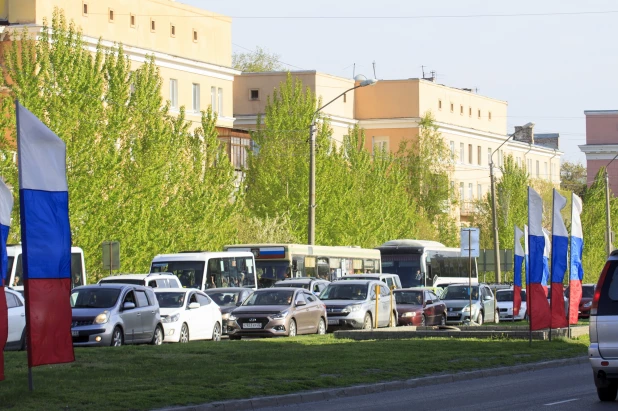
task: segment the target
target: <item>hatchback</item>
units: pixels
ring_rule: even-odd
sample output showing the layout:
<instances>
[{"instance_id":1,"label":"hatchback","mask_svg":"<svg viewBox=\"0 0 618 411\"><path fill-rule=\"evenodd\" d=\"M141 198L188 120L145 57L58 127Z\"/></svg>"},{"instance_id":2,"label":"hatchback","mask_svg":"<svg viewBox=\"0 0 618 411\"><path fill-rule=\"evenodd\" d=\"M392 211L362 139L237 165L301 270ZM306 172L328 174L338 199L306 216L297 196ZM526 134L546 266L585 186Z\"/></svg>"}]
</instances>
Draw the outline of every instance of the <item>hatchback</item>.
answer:
<instances>
[{"instance_id":1,"label":"hatchback","mask_svg":"<svg viewBox=\"0 0 618 411\"><path fill-rule=\"evenodd\" d=\"M485 322L493 322L498 323L500 319L497 305L493 294L490 288L485 284L474 285L470 288L468 285L452 284L445 288L441 298L445 303L447 307L447 323L460 323L472 320L477 324L481 325ZM472 304L470 307L470 300Z\"/></svg>"},{"instance_id":2,"label":"hatchback","mask_svg":"<svg viewBox=\"0 0 618 411\"><path fill-rule=\"evenodd\" d=\"M149 343L156 345L162 344L164 337L163 328L160 318L159 305L152 288L137 285L119 284L99 284L74 288L71 293L70 300L72 311L72 333L74 346L120 346L126 344Z\"/></svg>"},{"instance_id":3,"label":"hatchback","mask_svg":"<svg viewBox=\"0 0 618 411\"><path fill-rule=\"evenodd\" d=\"M325 306L316 296L304 289L292 288L268 288L254 291L240 306L232 312L228 319L228 335L231 340L236 340L246 336L261 336L265 337L282 336L295 336L299 334L325 334L327 327L327 319Z\"/></svg>"},{"instance_id":4,"label":"hatchback","mask_svg":"<svg viewBox=\"0 0 618 411\"><path fill-rule=\"evenodd\" d=\"M526 302L526 290L520 290L521 305L520 306L519 314L513 318L513 304L514 292L513 288L509 289L500 289L495 292L495 295L499 311L500 320L523 320L526 316L527 303Z\"/></svg>"}]
</instances>

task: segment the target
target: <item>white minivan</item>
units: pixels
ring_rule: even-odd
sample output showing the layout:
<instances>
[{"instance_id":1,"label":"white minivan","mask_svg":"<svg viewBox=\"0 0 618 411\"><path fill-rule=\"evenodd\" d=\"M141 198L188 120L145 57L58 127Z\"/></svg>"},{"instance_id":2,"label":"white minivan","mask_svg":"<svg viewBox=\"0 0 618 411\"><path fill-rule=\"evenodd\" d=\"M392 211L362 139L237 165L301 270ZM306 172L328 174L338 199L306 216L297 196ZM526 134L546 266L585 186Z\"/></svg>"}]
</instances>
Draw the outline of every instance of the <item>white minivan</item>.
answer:
<instances>
[{"instance_id":1,"label":"white minivan","mask_svg":"<svg viewBox=\"0 0 618 411\"><path fill-rule=\"evenodd\" d=\"M195 288L203 291L207 289L216 288L239 287L257 289L257 281L254 256L252 252L182 252L174 254L163 254L155 256L151 264L150 273L169 272L178 277L183 288Z\"/></svg>"},{"instance_id":2,"label":"white minivan","mask_svg":"<svg viewBox=\"0 0 618 411\"><path fill-rule=\"evenodd\" d=\"M7 247L8 262L7 269L7 280L6 284L16 291L23 293L23 276L22 253L22 248L21 244L9 244ZM71 288L87 284L84 254L82 249L78 247L71 247Z\"/></svg>"}]
</instances>

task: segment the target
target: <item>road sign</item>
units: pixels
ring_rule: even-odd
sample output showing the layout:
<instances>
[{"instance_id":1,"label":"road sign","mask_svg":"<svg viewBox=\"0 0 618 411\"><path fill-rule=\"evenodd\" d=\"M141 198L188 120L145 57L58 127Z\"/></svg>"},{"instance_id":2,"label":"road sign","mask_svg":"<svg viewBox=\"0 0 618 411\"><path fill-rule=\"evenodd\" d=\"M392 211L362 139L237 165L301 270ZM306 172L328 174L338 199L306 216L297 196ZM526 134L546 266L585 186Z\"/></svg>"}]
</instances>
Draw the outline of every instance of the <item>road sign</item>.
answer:
<instances>
[{"instance_id":1,"label":"road sign","mask_svg":"<svg viewBox=\"0 0 618 411\"><path fill-rule=\"evenodd\" d=\"M112 270L118 270L120 266L120 245L118 241L103 241L102 244L102 255L103 269L110 270L110 275Z\"/></svg>"},{"instance_id":2,"label":"road sign","mask_svg":"<svg viewBox=\"0 0 618 411\"><path fill-rule=\"evenodd\" d=\"M479 257L480 253L480 229L478 228L467 227L461 229L461 257Z\"/></svg>"}]
</instances>

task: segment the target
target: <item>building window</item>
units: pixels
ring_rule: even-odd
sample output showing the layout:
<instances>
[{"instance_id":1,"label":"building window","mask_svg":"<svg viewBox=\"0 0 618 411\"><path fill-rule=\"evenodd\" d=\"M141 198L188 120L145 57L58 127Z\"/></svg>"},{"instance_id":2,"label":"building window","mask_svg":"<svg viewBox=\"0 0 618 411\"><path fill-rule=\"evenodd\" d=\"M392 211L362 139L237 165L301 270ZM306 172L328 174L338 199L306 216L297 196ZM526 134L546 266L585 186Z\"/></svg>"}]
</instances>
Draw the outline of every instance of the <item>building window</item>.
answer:
<instances>
[{"instance_id":1,"label":"building window","mask_svg":"<svg viewBox=\"0 0 618 411\"><path fill-rule=\"evenodd\" d=\"M83 16L87 16L88 14L88 4L85 2L83 2L82 5L82 12Z\"/></svg>"},{"instance_id":2,"label":"building window","mask_svg":"<svg viewBox=\"0 0 618 411\"><path fill-rule=\"evenodd\" d=\"M439 99L438 103L438 107L440 111L442 108L442 100Z\"/></svg>"},{"instance_id":3,"label":"building window","mask_svg":"<svg viewBox=\"0 0 618 411\"><path fill-rule=\"evenodd\" d=\"M492 151L491 148L488 148L488 164L489 166L492 162L492 158L491 160Z\"/></svg>"},{"instance_id":4,"label":"building window","mask_svg":"<svg viewBox=\"0 0 618 411\"><path fill-rule=\"evenodd\" d=\"M193 30L193 41L196 42L198 41L198 32L195 30Z\"/></svg>"},{"instance_id":5,"label":"building window","mask_svg":"<svg viewBox=\"0 0 618 411\"><path fill-rule=\"evenodd\" d=\"M460 105L460 115L463 115L464 113L464 106L462 105Z\"/></svg>"},{"instance_id":6,"label":"building window","mask_svg":"<svg viewBox=\"0 0 618 411\"><path fill-rule=\"evenodd\" d=\"M539 178L540 176L540 163L538 159L536 162L536 177Z\"/></svg>"},{"instance_id":7,"label":"building window","mask_svg":"<svg viewBox=\"0 0 618 411\"><path fill-rule=\"evenodd\" d=\"M174 25L170 25L170 35L171 37L175 37L176 34L175 27Z\"/></svg>"},{"instance_id":8,"label":"building window","mask_svg":"<svg viewBox=\"0 0 618 411\"><path fill-rule=\"evenodd\" d=\"M479 108L478 113L478 117L480 120L481 116L481 111Z\"/></svg>"},{"instance_id":9,"label":"building window","mask_svg":"<svg viewBox=\"0 0 618 411\"><path fill-rule=\"evenodd\" d=\"M480 200L482 199L482 186L483 185L479 184L477 186L477 199Z\"/></svg>"},{"instance_id":10,"label":"building window","mask_svg":"<svg viewBox=\"0 0 618 411\"><path fill-rule=\"evenodd\" d=\"M136 16L134 14L130 14L130 27L135 28L136 24L135 21L136 20Z\"/></svg>"},{"instance_id":11,"label":"building window","mask_svg":"<svg viewBox=\"0 0 618 411\"><path fill-rule=\"evenodd\" d=\"M471 118L472 114L472 109L470 106L469 111L469 115Z\"/></svg>"},{"instance_id":12,"label":"building window","mask_svg":"<svg viewBox=\"0 0 618 411\"><path fill-rule=\"evenodd\" d=\"M464 143L460 143L460 153L459 157L460 163L464 163L465 161L464 147Z\"/></svg>"},{"instance_id":13,"label":"building window","mask_svg":"<svg viewBox=\"0 0 618 411\"><path fill-rule=\"evenodd\" d=\"M178 108L178 93L177 80L175 79L170 79L169 84L170 92L170 96L171 108L175 108L174 109Z\"/></svg>"},{"instance_id":14,"label":"building window","mask_svg":"<svg viewBox=\"0 0 618 411\"><path fill-rule=\"evenodd\" d=\"M212 111L215 112L219 112L217 111L216 102L216 87L211 87L211 103Z\"/></svg>"},{"instance_id":15,"label":"building window","mask_svg":"<svg viewBox=\"0 0 618 411\"><path fill-rule=\"evenodd\" d=\"M192 103L193 111L197 114L200 110L200 85L195 83L193 84L192 85Z\"/></svg>"},{"instance_id":16,"label":"building window","mask_svg":"<svg viewBox=\"0 0 618 411\"><path fill-rule=\"evenodd\" d=\"M389 137L372 137L372 152L375 156L376 153L388 153L389 151Z\"/></svg>"},{"instance_id":17,"label":"building window","mask_svg":"<svg viewBox=\"0 0 618 411\"><path fill-rule=\"evenodd\" d=\"M473 146L474 145L470 144L468 146L468 163L471 164L473 163Z\"/></svg>"},{"instance_id":18,"label":"building window","mask_svg":"<svg viewBox=\"0 0 618 411\"><path fill-rule=\"evenodd\" d=\"M450 111L453 112L454 112L454 104L452 103L450 103Z\"/></svg>"},{"instance_id":19,"label":"building window","mask_svg":"<svg viewBox=\"0 0 618 411\"><path fill-rule=\"evenodd\" d=\"M479 166L482 165L482 150L481 146L478 146L477 149L477 157L478 157L477 161Z\"/></svg>"},{"instance_id":20,"label":"building window","mask_svg":"<svg viewBox=\"0 0 618 411\"><path fill-rule=\"evenodd\" d=\"M150 28L151 32L155 32L156 28L156 25L155 20L151 19L150 22Z\"/></svg>"},{"instance_id":21,"label":"building window","mask_svg":"<svg viewBox=\"0 0 618 411\"><path fill-rule=\"evenodd\" d=\"M114 20L114 11L111 9L109 9L109 22L113 22Z\"/></svg>"},{"instance_id":22,"label":"building window","mask_svg":"<svg viewBox=\"0 0 618 411\"><path fill-rule=\"evenodd\" d=\"M222 88L218 88L218 112L221 116L223 112L223 90Z\"/></svg>"},{"instance_id":23,"label":"building window","mask_svg":"<svg viewBox=\"0 0 618 411\"><path fill-rule=\"evenodd\" d=\"M454 141L450 141L451 160L455 161L454 160L455 152L455 145Z\"/></svg>"},{"instance_id":24,"label":"building window","mask_svg":"<svg viewBox=\"0 0 618 411\"><path fill-rule=\"evenodd\" d=\"M259 100L259 90L257 89L251 89L250 92L250 100Z\"/></svg>"},{"instance_id":25,"label":"building window","mask_svg":"<svg viewBox=\"0 0 618 411\"><path fill-rule=\"evenodd\" d=\"M473 199L473 183L469 183L468 186L468 197L469 201L472 201Z\"/></svg>"},{"instance_id":26,"label":"building window","mask_svg":"<svg viewBox=\"0 0 618 411\"><path fill-rule=\"evenodd\" d=\"M462 182L460 182L460 188L459 186L460 196L460 201L462 206L465 200L464 183Z\"/></svg>"},{"instance_id":27,"label":"building window","mask_svg":"<svg viewBox=\"0 0 618 411\"><path fill-rule=\"evenodd\" d=\"M488 112L488 118L490 122L492 118L492 113L490 112Z\"/></svg>"}]
</instances>

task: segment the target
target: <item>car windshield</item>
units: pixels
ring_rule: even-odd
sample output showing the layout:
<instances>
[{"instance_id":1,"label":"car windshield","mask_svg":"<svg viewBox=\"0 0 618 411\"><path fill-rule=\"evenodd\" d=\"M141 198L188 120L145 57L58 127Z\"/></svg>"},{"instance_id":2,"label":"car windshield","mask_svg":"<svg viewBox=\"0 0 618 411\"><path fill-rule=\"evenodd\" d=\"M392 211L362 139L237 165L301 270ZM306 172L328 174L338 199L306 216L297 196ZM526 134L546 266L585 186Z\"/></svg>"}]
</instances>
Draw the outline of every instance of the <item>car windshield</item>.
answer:
<instances>
[{"instance_id":1,"label":"car windshield","mask_svg":"<svg viewBox=\"0 0 618 411\"><path fill-rule=\"evenodd\" d=\"M232 306L236 305L239 300L241 292L240 291L236 291L222 292L215 289L211 289L206 291L206 293L218 306L223 307L228 306Z\"/></svg>"},{"instance_id":2,"label":"car windshield","mask_svg":"<svg viewBox=\"0 0 618 411\"><path fill-rule=\"evenodd\" d=\"M399 304L403 304L422 305L422 291L396 291L394 292L396 303Z\"/></svg>"},{"instance_id":3,"label":"car windshield","mask_svg":"<svg viewBox=\"0 0 618 411\"><path fill-rule=\"evenodd\" d=\"M160 308L178 308L183 307L185 300L185 292L157 292L156 295Z\"/></svg>"},{"instance_id":4,"label":"car windshield","mask_svg":"<svg viewBox=\"0 0 618 411\"><path fill-rule=\"evenodd\" d=\"M340 283L338 284L329 284L320 295L320 300L366 300L368 291L368 286L364 284L348 284Z\"/></svg>"},{"instance_id":5,"label":"car windshield","mask_svg":"<svg viewBox=\"0 0 618 411\"><path fill-rule=\"evenodd\" d=\"M120 289L114 288L98 288L76 289L71 293L70 303L72 308L110 308L115 306L121 291Z\"/></svg>"},{"instance_id":6,"label":"car windshield","mask_svg":"<svg viewBox=\"0 0 618 411\"><path fill-rule=\"evenodd\" d=\"M594 286L584 286L586 287L582 287L582 298L593 298L594 296L594 290L595 292Z\"/></svg>"},{"instance_id":7,"label":"car windshield","mask_svg":"<svg viewBox=\"0 0 618 411\"><path fill-rule=\"evenodd\" d=\"M100 280L100 283L108 283L123 284L144 285L144 280L138 279L119 279L112 278L108 279L104 279Z\"/></svg>"},{"instance_id":8,"label":"car windshield","mask_svg":"<svg viewBox=\"0 0 618 411\"><path fill-rule=\"evenodd\" d=\"M470 297L470 287L466 286L453 286L451 285L446 288L441 298L444 300L468 300ZM471 296L473 300L478 300L479 294L479 287L474 285L471 289Z\"/></svg>"},{"instance_id":9,"label":"car windshield","mask_svg":"<svg viewBox=\"0 0 618 411\"><path fill-rule=\"evenodd\" d=\"M277 283L276 282L275 287L284 287L303 288L309 291L310 287L310 283L304 283L284 282L280 282L282 283Z\"/></svg>"},{"instance_id":10,"label":"car windshield","mask_svg":"<svg viewBox=\"0 0 618 411\"><path fill-rule=\"evenodd\" d=\"M513 295L514 295L513 291L500 291L496 293L496 300L499 302L509 302L513 301Z\"/></svg>"},{"instance_id":11,"label":"car windshield","mask_svg":"<svg viewBox=\"0 0 618 411\"><path fill-rule=\"evenodd\" d=\"M291 305L294 293L294 290L258 290L253 293L243 304L243 306L275 305Z\"/></svg>"}]
</instances>

